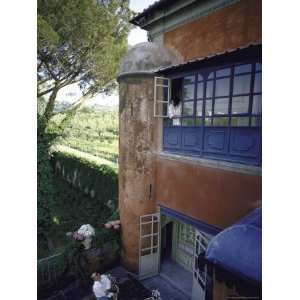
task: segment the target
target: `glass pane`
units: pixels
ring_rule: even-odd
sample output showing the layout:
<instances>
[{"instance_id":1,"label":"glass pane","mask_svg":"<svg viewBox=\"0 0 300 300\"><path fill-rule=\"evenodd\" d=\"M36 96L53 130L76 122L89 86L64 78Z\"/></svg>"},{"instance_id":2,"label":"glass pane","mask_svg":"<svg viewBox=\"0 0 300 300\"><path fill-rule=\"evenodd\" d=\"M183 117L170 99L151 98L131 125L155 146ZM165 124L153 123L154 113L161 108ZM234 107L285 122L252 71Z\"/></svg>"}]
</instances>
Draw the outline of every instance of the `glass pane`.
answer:
<instances>
[{"instance_id":1,"label":"glass pane","mask_svg":"<svg viewBox=\"0 0 300 300\"><path fill-rule=\"evenodd\" d=\"M162 102L157 102L155 103L156 115L163 116L168 116L168 104L167 102L161 103Z\"/></svg>"},{"instance_id":2,"label":"glass pane","mask_svg":"<svg viewBox=\"0 0 300 300\"><path fill-rule=\"evenodd\" d=\"M218 115L221 114L228 114L229 98L217 98L219 99L215 99L214 114Z\"/></svg>"},{"instance_id":3,"label":"glass pane","mask_svg":"<svg viewBox=\"0 0 300 300\"><path fill-rule=\"evenodd\" d=\"M206 97L212 97L213 93L213 81L207 81L206 88Z\"/></svg>"},{"instance_id":4,"label":"glass pane","mask_svg":"<svg viewBox=\"0 0 300 300\"><path fill-rule=\"evenodd\" d=\"M197 104L196 111L197 109L196 114L198 116L202 116L203 102L203 100L199 100L198 99Z\"/></svg>"},{"instance_id":5,"label":"glass pane","mask_svg":"<svg viewBox=\"0 0 300 300\"><path fill-rule=\"evenodd\" d=\"M216 80L215 95L216 96L228 96L229 94L230 82L230 78L226 78L222 79Z\"/></svg>"},{"instance_id":6,"label":"glass pane","mask_svg":"<svg viewBox=\"0 0 300 300\"><path fill-rule=\"evenodd\" d=\"M151 228L152 230L151 224L144 224L141 228L141 235L143 236L151 234ZM145 239L147 239L146 237Z\"/></svg>"},{"instance_id":7,"label":"glass pane","mask_svg":"<svg viewBox=\"0 0 300 300\"><path fill-rule=\"evenodd\" d=\"M198 74L198 81L203 81L203 76L200 74Z\"/></svg>"},{"instance_id":8,"label":"glass pane","mask_svg":"<svg viewBox=\"0 0 300 300\"><path fill-rule=\"evenodd\" d=\"M256 63L256 71L261 71L262 69L262 64L260 63Z\"/></svg>"},{"instance_id":9,"label":"glass pane","mask_svg":"<svg viewBox=\"0 0 300 300\"><path fill-rule=\"evenodd\" d=\"M254 96L253 96L252 113L253 114L261 114L262 108L261 95L256 95Z\"/></svg>"},{"instance_id":10,"label":"glass pane","mask_svg":"<svg viewBox=\"0 0 300 300\"><path fill-rule=\"evenodd\" d=\"M142 220L143 223L148 222L152 222L152 216L144 216L143 215ZM152 225L147 225L150 226Z\"/></svg>"},{"instance_id":11,"label":"glass pane","mask_svg":"<svg viewBox=\"0 0 300 300\"><path fill-rule=\"evenodd\" d=\"M231 72L230 68L227 68L223 69L216 71L216 77L218 77L229 76Z\"/></svg>"},{"instance_id":12,"label":"glass pane","mask_svg":"<svg viewBox=\"0 0 300 300\"><path fill-rule=\"evenodd\" d=\"M154 221L153 226L153 233L157 233L158 231L158 224L156 220L155 222L153 217L153 223Z\"/></svg>"},{"instance_id":13,"label":"glass pane","mask_svg":"<svg viewBox=\"0 0 300 300\"><path fill-rule=\"evenodd\" d=\"M232 117L231 120L231 126L234 127L240 127L249 126L249 117Z\"/></svg>"},{"instance_id":14,"label":"glass pane","mask_svg":"<svg viewBox=\"0 0 300 300\"><path fill-rule=\"evenodd\" d=\"M168 103L163 103L163 116L167 116L168 112Z\"/></svg>"},{"instance_id":15,"label":"glass pane","mask_svg":"<svg viewBox=\"0 0 300 300\"><path fill-rule=\"evenodd\" d=\"M208 116L212 116L212 100L206 100L205 109L205 115Z\"/></svg>"},{"instance_id":16,"label":"glass pane","mask_svg":"<svg viewBox=\"0 0 300 300\"><path fill-rule=\"evenodd\" d=\"M194 111L194 102L192 101L188 101L190 102L184 102L183 105L183 115L193 115Z\"/></svg>"},{"instance_id":17,"label":"glass pane","mask_svg":"<svg viewBox=\"0 0 300 300\"><path fill-rule=\"evenodd\" d=\"M256 127L256 126L260 127L261 125L261 116L254 116L256 117L252 117L251 120L251 126Z\"/></svg>"},{"instance_id":18,"label":"glass pane","mask_svg":"<svg viewBox=\"0 0 300 300\"><path fill-rule=\"evenodd\" d=\"M196 118L195 123L196 126L201 126L203 122L203 119L201 118Z\"/></svg>"},{"instance_id":19,"label":"glass pane","mask_svg":"<svg viewBox=\"0 0 300 300\"><path fill-rule=\"evenodd\" d=\"M142 249L147 248L149 248L151 245L151 236L147 236L149 237L143 237L141 240L141 247Z\"/></svg>"},{"instance_id":20,"label":"glass pane","mask_svg":"<svg viewBox=\"0 0 300 300\"><path fill-rule=\"evenodd\" d=\"M158 236L156 235L154 237L153 235L153 240L152 243L153 241L153 246L157 246L158 244Z\"/></svg>"},{"instance_id":21,"label":"glass pane","mask_svg":"<svg viewBox=\"0 0 300 300\"><path fill-rule=\"evenodd\" d=\"M237 114L248 113L249 105L249 96L241 96L237 97L233 97L232 100L232 114Z\"/></svg>"},{"instance_id":22,"label":"glass pane","mask_svg":"<svg viewBox=\"0 0 300 300\"><path fill-rule=\"evenodd\" d=\"M210 72L212 73L209 73L208 79L210 79L214 78L214 72Z\"/></svg>"},{"instance_id":23,"label":"glass pane","mask_svg":"<svg viewBox=\"0 0 300 300\"><path fill-rule=\"evenodd\" d=\"M168 118L164 118L163 121L164 127L169 126L173 125L172 124L172 120Z\"/></svg>"},{"instance_id":24,"label":"glass pane","mask_svg":"<svg viewBox=\"0 0 300 300\"><path fill-rule=\"evenodd\" d=\"M159 101L168 101L168 87L166 87L156 86L156 100Z\"/></svg>"},{"instance_id":25,"label":"glass pane","mask_svg":"<svg viewBox=\"0 0 300 300\"><path fill-rule=\"evenodd\" d=\"M168 79L158 78L156 78L156 83L162 85L168 85Z\"/></svg>"},{"instance_id":26,"label":"glass pane","mask_svg":"<svg viewBox=\"0 0 300 300\"><path fill-rule=\"evenodd\" d=\"M194 118L183 118L182 121L182 126L194 126Z\"/></svg>"},{"instance_id":27,"label":"glass pane","mask_svg":"<svg viewBox=\"0 0 300 300\"><path fill-rule=\"evenodd\" d=\"M227 117L214 117L213 122L213 126L228 126L229 120L229 118Z\"/></svg>"},{"instance_id":28,"label":"glass pane","mask_svg":"<svg viewBox=\"0 0 300 300\"><path fill-rule=\"evenodd\" d=\"M245 64L243 65L235 66L234 74L239 74L244 73L251 72L251 66L252 68L251 64Z\"/></svg>"},{"instance_id":29,"label":"glass pane","mask_svg":"<svg viewBox=\"0 0 300 300\"><path fill-rule=\"evenodd\" d=\"M204 92L203 94L204 90L204 83L202 82L200 83L198 83L197 86L197 98L203 98L204 96Z\"/></svg>"},{"instance_id":30,"label":"glass pane","mask_svg":"<svg viewBox=\"0 0 300 300\"><path fill-rule=\"evenodd\" d=\"M262 88L261 73L256 73L255 76L254 91L252 92L257 93L261 93Z\"/></svg>"},{"instance_id":31,"label":"glass pane","mask_svg":"<svg viewBox=\"0 0 300 300\"><path fill-rule=\"evenodd\" d=\"M184 84L189 84L194 83L195 79L195 76L193 75L191 76L184 77L184 81L183 79Z\"/></svg>"},{"instance_id":32,"label":"glass pane","mask_svg":"<svg viewBox=\"0 0 300 300\"><path fill-rule=\"evenodd\" d=\"M190 99L194 99L194 85L186 85L184 86L183 95L183 99L186 100Z\"/></svg>"},{"instance_id":33,"label":"glass pane","mask_svg":"<svg viewBox=\"0 0 300 300\"><path fill-rule=\"evenodd\" d=\"M180 126L181 124L181 119L179 118L173 118L172 121L172 125L175 126Z\"/></svg>"},{"instance_id":34,"label":"glass pane","mask_svg":"<svg viewBox=\"0 0 300 300\"><path fill-rule=\"evenodd\" d=\"M144 256L151 254L151 250L149 249L145 250L143 250L141 251L141 255Z\"/></svg>"},{"instance_id":35,"label":"glass pane","mask_svg":"<svg viewBox=\"0 0 300 300\"><path fill-rule=\"evenodd\" d=\"M205 126L212 126L212 118L205 118Z\"/></svg>"},{"instance_id":36,"label":"glass pane","mask_svg":"<svg viewBox=\"0 0 300 300\"><path fill-rule=\"evenodd\" d=\"M240 76L235 76L234 79L233 93L234 95L241 94L245 94L250 93L250 89L251 75L244 75Z\"/></svg>"}]
</instances>

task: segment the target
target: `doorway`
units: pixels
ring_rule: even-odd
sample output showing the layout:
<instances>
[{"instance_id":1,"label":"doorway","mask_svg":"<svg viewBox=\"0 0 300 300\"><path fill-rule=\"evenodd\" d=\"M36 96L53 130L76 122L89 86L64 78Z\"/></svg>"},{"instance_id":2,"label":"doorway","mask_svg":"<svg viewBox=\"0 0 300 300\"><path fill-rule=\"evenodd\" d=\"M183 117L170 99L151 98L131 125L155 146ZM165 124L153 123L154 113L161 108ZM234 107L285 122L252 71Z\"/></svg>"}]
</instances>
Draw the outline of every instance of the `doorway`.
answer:
<instances>
[{"instance_id":1,"label":"doorway","mask_svg":"<svg viewBox=\"0 0 300 300\"><path fill-rule=\"evenodd\" d=\"M173 226L173 222L168 222L162 229L162 234L163 240L161 252L161 257L162 261L167 259L171 258L172 250L172 242Z\"/></svg>"}]
</instances>

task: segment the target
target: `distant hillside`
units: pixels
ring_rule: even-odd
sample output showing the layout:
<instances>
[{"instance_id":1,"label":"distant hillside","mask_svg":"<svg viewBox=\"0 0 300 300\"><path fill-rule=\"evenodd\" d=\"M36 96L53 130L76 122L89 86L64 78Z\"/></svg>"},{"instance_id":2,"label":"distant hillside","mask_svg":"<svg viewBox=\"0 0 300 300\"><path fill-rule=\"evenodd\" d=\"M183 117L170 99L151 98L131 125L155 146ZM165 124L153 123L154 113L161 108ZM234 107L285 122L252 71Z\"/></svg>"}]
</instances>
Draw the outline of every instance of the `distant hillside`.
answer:
<instances>
[{"instance_id":1,"label":"distant hillside","mask_svg":"<svg viewBox=\"0 0 300 300\"><path fill-rule=\"evenodd\" d=\"M100 158L104 158L113 162L117 162L118 156L118 140L119 136L118 113L118 107L104 107L100 105L95 105L95 107L84 107L78 112L72 122L65 130L63 135L59 140L59 144L91 154ZM62 118L64 114L57 115L57 119Z\"/></svg>"},{"instance_id":2,"label":"distant hillside","mask_svg":"<svg viewBox=\"0 0 300 300\"><path fill-rule=\"evenodd\" d=\"M106 111L118 111L118 106L108 106L102 105L95 103L96 104L92 104L87 107L91 109L93 110Z\"/></svg>"},{"instance_id":3,"label":"distant hillside","mask_svg":"<svg viewBox=\"0 0 300 300\"><path fill-rule=\"evenodd\" d=\"M86 104L82 109L82 111L96 111L94 110L101 111L113 111L118 110L118 106L113 106L103 105L96 103L92 103L94 104ZM62 112L67 109L72 105L70 102L64 101L59 102L55 103L55 107L54 111L57 112Z\"/></svg>"}]
</instances>

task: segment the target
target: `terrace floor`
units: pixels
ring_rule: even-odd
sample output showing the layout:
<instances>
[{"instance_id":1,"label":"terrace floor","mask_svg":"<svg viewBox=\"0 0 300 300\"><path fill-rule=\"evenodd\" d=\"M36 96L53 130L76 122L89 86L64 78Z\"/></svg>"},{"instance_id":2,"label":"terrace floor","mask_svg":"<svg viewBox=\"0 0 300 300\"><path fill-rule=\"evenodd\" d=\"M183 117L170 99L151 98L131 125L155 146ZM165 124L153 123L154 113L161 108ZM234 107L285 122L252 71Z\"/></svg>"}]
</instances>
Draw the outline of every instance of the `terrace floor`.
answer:
<instances>
[{"instance_id":1,"label":"terrace floor","mask_svg":"<svg viewBox=\"0 0 300 300\"><path fill-rule=\"evenodd\" d=\"M162 300L171 300L169 299L176 300L189 300L190 298L188 297L181 291L177 289L168 281L164 279L161 275L157 275L157 276L143 280L142 283L144 286L151 290L156 289L159 291L161 296Z\"/></svg>"},{"instance_id":2,"label":"terrace floor","mask_svg":"<svg viewBox=\"0 0 300 300\"><path fill-rule=\"evenodd\" d=\"M139 280L137 275L129 272L123 267L119 266L106 272L106 274L110 274L117 279L117 283L120 289L118 300L143 300L146 298L151 296L151 290L157 289L160 293L162 300L189 300L192 287L192 275L177 264L172 261L165 261L161 267L161 273L156 276L142 280ZM92 292L92 286L86 289L80 288L77 284L73 283L65 289L60 291L46 300L90 300L95 299Z\"/></svg>"},{"instance_id":3,"label":"terrace floor","mask_svg":"<svg viewBox=\"0 0 300 300\"><path fill-rule=\"evenodd\" d=\"M160 293L162 300L189 300L192 288L192 273L188 272L175 262L171 260L165 260L161 266L161 271L159 275L149 278L140 281L143 286L150 290L158 289ZM128 272L122 267L118 267L107 272L120 280L122 283L122 279L126 280ZM137 276L133 274L130 275L138 280Z\"/></svg>"},{"instance_id":4,"label":"terrace floor","mask_svg":"<svg viewBox=\"0 0 300 300\"><path fill-rule=\"evenodd\" d=\"M161 266L160 275L163 279L167 281L177 289L183 293L187 298L188 299L190 298L192 289L193 277L191 272L189 272L182 267L171 259L167 259L162 262Z\"/></svg>"}]
</instances>

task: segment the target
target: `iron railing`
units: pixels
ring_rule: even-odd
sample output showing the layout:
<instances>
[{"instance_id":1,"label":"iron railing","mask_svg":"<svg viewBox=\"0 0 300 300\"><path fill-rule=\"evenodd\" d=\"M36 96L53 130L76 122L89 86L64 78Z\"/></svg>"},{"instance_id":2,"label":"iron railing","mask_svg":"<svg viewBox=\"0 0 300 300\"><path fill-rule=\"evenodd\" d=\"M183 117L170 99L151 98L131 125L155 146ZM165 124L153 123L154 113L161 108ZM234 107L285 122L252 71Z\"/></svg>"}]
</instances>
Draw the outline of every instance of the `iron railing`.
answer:
<instances>
[{"instance_id":1,"label":"iron railing","mask_svg":"<svg viewBox=\"0 0 300 300\"><path fill-rule=\"evenodd\" d=\"M38 272L37 276L39 284L41 284L49 282L56 282L58 278L63 272L65 270L66 264L64 260L64 255L63 253L59 253L42 259L39 259L37 263L37 272Z\"/></svg>"}]
</instances>

